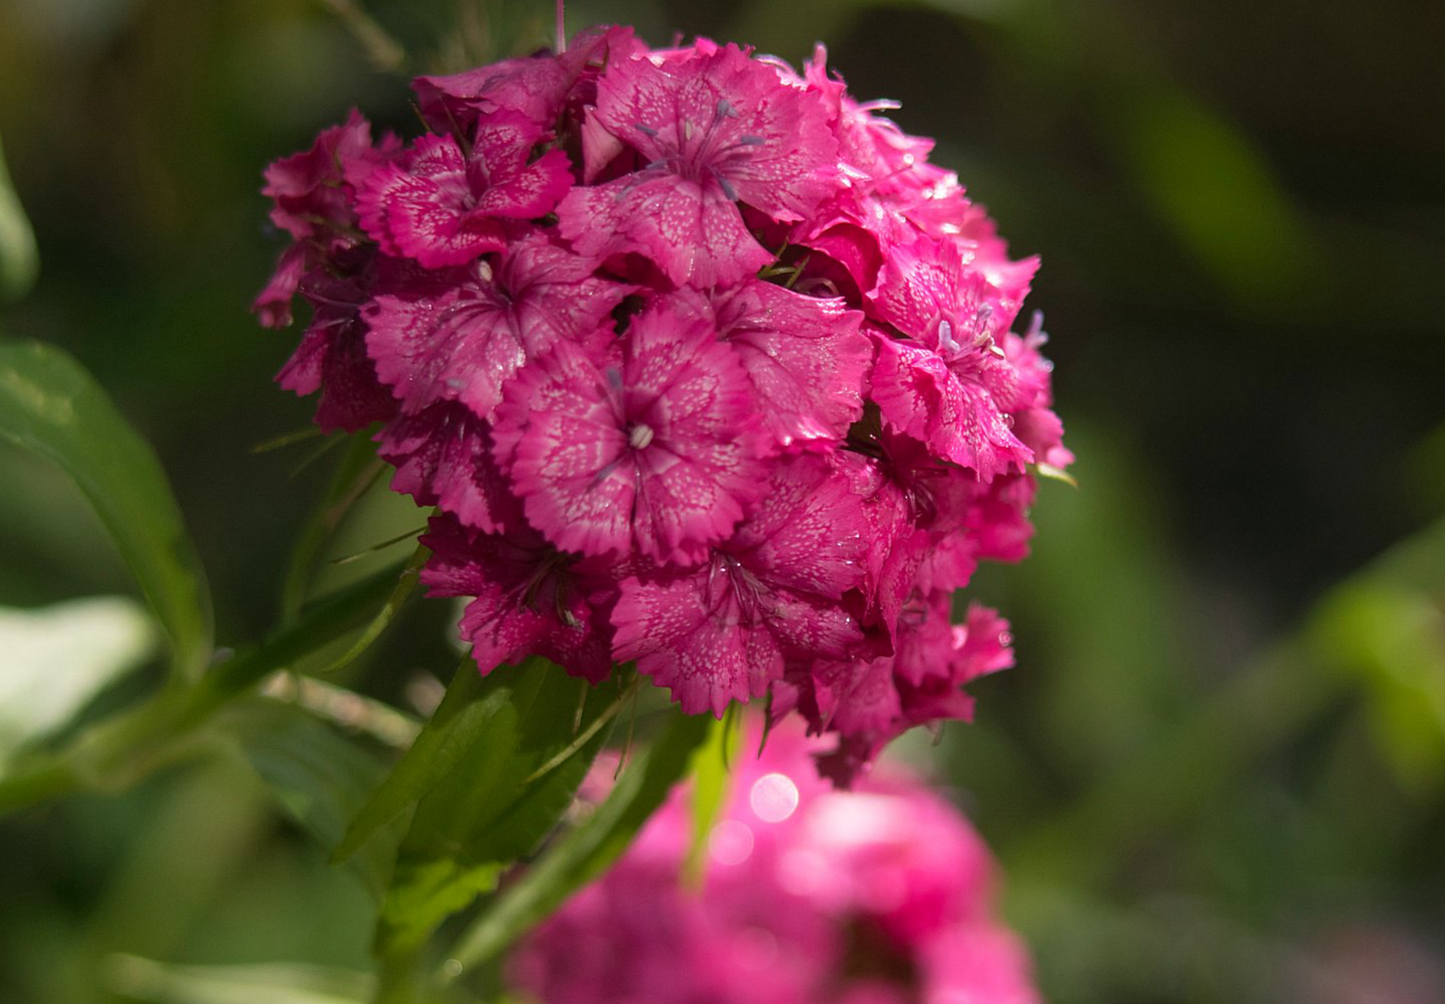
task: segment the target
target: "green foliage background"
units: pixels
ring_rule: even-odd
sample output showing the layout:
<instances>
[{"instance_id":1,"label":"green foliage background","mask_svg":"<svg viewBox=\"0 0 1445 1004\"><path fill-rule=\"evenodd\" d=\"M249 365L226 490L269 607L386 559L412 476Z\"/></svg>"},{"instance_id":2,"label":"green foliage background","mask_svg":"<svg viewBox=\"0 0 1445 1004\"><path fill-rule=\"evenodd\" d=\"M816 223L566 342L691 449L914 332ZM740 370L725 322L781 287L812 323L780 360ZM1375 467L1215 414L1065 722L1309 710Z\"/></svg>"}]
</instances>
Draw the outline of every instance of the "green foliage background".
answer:
<instances>
[{"instance_id":1,"label":"green foliage background","mask_svg":"<svg viewBox=\"0 0 1445 1004\"><path fill-rule=\"evenodd\" d=\"M993 212L1016 253L1044 255L1031 304L1047 313L1059 400L1082 487L1043 486L1035 554L1023 567L986 570L973 591L1014 620L1019 668L978 684L979 723L910 743L970 813L1006 864L1005 910L1033 945L1045 994L1057 1004L1445 1001L1445 498L1445 343L1438 300L1444 283L1445 9L1425 1L1183 0L725 0L571 3L569 22L627 21L655 43L680 32L740 40L798 62L820 38L857 96L901 99L900 124L940 139L937 154ZM0 310L3 334L53 341L75 353L158 450L211 579L220 644L251 642L276 622L284 562L342 451L305 464L316 440L257 455L250 447L305 425L311 409L269 383L295 339L255 328L246 311L281 244L265 231L258 171L358 105L378 124L415 131L402 78L377 68L390 54L340 0L6 0L0 7L0 129L11 178L39 238L41 277L28 297ZM375 904L275 803L239 745L114 796L83 796L0 822L0 1002L218 1001L214 972L153 966L296 963L364 972ZM78 490L45 461L0 445L0 606L31 607L80 596L134 591L124 563ZM377 0L366 9L406 51L405 72L458 68L545 41L550 4ZM450 606L412 603L380 643L336 678L405 707L426 707L456 659L445 639ZM350 555L420 524L411 505L371 492L331 548ZM324 571L319 586L338 586L403 557L400 548ZM349 993L346 977L308 969L314 995ZM265 983L297 974L254 968L227 978Z\"/></svg>"}]
</instances>

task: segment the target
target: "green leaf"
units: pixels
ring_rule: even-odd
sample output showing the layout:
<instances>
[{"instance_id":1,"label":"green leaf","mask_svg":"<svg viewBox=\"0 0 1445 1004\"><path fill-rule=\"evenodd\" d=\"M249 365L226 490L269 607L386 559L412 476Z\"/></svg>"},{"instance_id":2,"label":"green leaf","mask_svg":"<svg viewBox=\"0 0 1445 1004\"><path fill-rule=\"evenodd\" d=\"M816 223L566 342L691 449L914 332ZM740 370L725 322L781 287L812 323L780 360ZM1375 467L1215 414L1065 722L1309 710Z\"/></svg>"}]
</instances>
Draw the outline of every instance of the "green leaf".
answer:
<instances>
[{"instance_id":1,"label":"green leaf","mask_svg":"<svg viewBox=\"0 0 1445 1004\"><path fill-rule=\"evenodd\" d=\"M688 767L690 756L707 738L713 723L707 716L677 716L665 732L626 768L608 797L587 820L558 840L502 892L490 900L448 956L448 966L439 978L452 980L466 968L489 962L564 902L568 896L599 875L622 854Z\"/></svg>"},{"instance_id":2,"label":"green leaf","mask_svg":"<svg viewBox=\"0 0 1445 1004\"><path fill-rule=\"evenodd\" d=\"M142 604L129 597L96 597L69 601L34 610L0 608L0 652L4 652L5 670L0 675L0 768L11 753L61 727L109 682L148 659L156 646L154 623Z\"/></svg>"},{"instance_id":3,"label":"green leaf","mask_svg":"<svg viewBox=\"0 0 1445 1004\"><path fill-rule=\"evenodd\" d=\"M395 564L318 600L304 610L299 621L282 629L259 646L220 663L206 674L186 699L185 724L192 724L205 718L276 670L294 667L324 647L343 638L346 634L373 622L378 608L395 592L397 583L407 572L403 565Z\"/></svg>"},{"instance_id":4,"label":"green leaf","mask_svg":"<svg viewBox=\"0 0 1445 1004\"><path fill-rule=\"evenodd\" d=\"M341 837L348 822L385 775L389 762L367 746L297 705L267 698L257 698L231 706L218 724L222 734L230 737L294 819L328 848ZM401 826L391 826L383 839L373 840L348 862L378 903L385 893L397 844L402 836Z\"/></svg>"},{"instance_id":5,"label":"green leaf","mask_svg":"<svg viewBox=\"0 0 1445 1004\"><path fill-rule=\"evenodd\" d=\"M1437 595L1409 589L1398 583L1367 581L1336 588L1313 624L1313 647L1322 664L1365 684L1371 724L1380 747L1401 781L1414 792L1433 797L1445 772L1445 614Z\"/></svg>"},{"instance_id":6,"label":"green leaf","mask_svg":"<svg viewBox=\"0 0 1445 1004\"><path fill-rule=\"evenodd\" d=\"M3 151L0 145L0 300L13 301L22 298L34 284L39 266L34 234L10 179Z\"/></svg>"},{"instance_id":7,"label":"green leaf","mask_svg":"<svg viewBox=\"0 0 1445 1004\"><path fill-rule=\"evenodd\" d=\"M342 839L332 853L332 863L343 863L359 850L379 829L402 814L433 788L473 747L508 696L505 691L495 690L482 699L484 680L478 673L471 671L472 661L468 655L458 669L443 699L408 751L352 819Z\"/></svg>"},{"instance_id":8,"label":"green leaf","mask_svg":"<svg viewBox=\"0 0 1445 1004\"><path fill-rule=\"evenodd\" d=\"M713 828L727 798L732 764L739 740L741 720L738 704L729 704L725 717L712 724L706 741L693 756L691 804L693 829L691 841L683 866L684 881L693 889L700 889L704 877L705 854Z\"/></svg>"},{"instance_id":9,"label":"green leaf","mask_svg":"<svg viewBox=\"0 0 1445 1004\"><path fill-rule=\"evenodd\" d=\"M368 974L294 963L201 966L195 965L171 965L131 955L113 955L107 960L106 981L112 991L129 998L161 1004L361 1004L371 998L374 979Z\"/></svg>"},{"instance_id":10,"label":"green leaf","mask_svg":"<svg viewBox=\"0 0 1445 1004\"><path fill-rule=\"evenodd\" d=\"M323 675L338 671L351 663L368 649L384 631L413 591L418 580L420 571L431 552L423 546L418 546L397 580L391 593L373 619L348 650L322 670Z\"/></svg>"},{"instance_id":11,"label":"green leaf","mask_svg":"<svg viewBox=\"0 0 1445 1004\"><path fill-rule=\"evenodd\" d=\"M444 768L423 768L403 761L405 782L388 792L384 805L389 813L411 798L419 798L411 825L398 854L396 873L378 927L377 949L384 956L413 949L448 915L469 905L476 895L493 889L503 869L533 853L568 808L577 788L605 739L605 730L590 728L597 719L614 715L628 673L616 670L608 681L594 688L542 660L531 660L519 667L499 666L479 682L455 681L443 704L448 713L441 726L448 734L432 743ZM469 666L461 667L458 677L475 677ZM590 731L591 737L579 745L574 740Z\"/></svg>"},{"instance_id":12,"label":"green leaf","mask_svg":"<svg viewBox=\"0 0 1445 1004\"><path fill-rule=\"evenodd\" d=\"M391 593L402 567L392 566L318 601L302 613L302 619L272 636L262 645L217 664L189 690L161 692L154 700L85 731L74 745L60 753L26 758L0 780L0 814L78 790L123 790L158 767L197 752L195 732L220 710L278 670L298 664L309 655L374 619L376 607Z\"/></svg>"},{"instance_id":13,"label":"green leaf","mask_svg":"<svg viewBox=\"0 0 1445 1004\"><path fill-rule=\"evenodd\" d=\"M119 413L102 389L69 355L56 348L36 343L0 343L0 437L53 460L77 482L106 526L141 587L169 639L175 672L185 678L197 677L210 659L212 648L211 606L203 571L162 468L152 450Z\"/></svg>"},{"instance_id":14,"label":"green leaf","mask_svg":"<svg viewBox=\"0 0 1445 1004\"><path fill-rule=\"evenodd\" d=\"M350 509L369 488L385 467L376 456L376 445L363 435L350 437L347 450L333 475L321 504L314 509L292 551L282 586L281 605L283 621L292 621L298 615L311 585L315 565L330 538ZM328 449L333 441L328 439L322 446Z\"/></svg>"}]
</instances>

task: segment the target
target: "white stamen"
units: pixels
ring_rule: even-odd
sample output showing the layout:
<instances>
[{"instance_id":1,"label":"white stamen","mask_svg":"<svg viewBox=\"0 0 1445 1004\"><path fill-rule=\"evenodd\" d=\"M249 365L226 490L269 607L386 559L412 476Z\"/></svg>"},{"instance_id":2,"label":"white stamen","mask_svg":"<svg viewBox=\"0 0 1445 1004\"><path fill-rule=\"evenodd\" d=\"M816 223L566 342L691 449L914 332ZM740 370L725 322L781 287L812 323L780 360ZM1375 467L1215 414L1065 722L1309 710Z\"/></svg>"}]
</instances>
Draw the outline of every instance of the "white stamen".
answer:
<instances>
[{"instance_id":1,"label":"white stamen","mask_svg":"<svg viewBox=\"0 0 1445 1004\"><path fill-rule=\"evenodd\" d=\"M948 352L954 351L959 347L953 338L953 330L951 322L946 319L941 319L938 325L938 332L940 347L943 351Z\"/></svg>"},{"instance_id":2,"label":"white stamen","mask_svg":"<svg viewBox=\"0 0 1445 1004\"><path fill-rule=\"evenodd\" d=\"M653 440L654 432L649 425L639 423L631 427L629 434L629 445L636 450L642 450L647 448Z\"/></svg>"}]
</instances>

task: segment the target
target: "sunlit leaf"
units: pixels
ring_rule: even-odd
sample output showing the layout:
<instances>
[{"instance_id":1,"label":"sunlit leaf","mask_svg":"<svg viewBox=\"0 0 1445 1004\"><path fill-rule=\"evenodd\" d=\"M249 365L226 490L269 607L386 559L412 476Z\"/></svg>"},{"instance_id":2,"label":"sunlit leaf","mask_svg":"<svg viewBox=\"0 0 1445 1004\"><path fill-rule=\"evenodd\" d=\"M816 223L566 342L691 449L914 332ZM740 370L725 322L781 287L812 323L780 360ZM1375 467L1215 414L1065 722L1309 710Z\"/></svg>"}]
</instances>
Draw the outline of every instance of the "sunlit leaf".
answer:
<instances>
[{"instance_id":1,"label":"sunlit leaf","mask_svg":"<svg viewBox=\"0 0 1445 1004\"><path fill-rule=\"evenodd\" d=\"M70 749L37 757L25 757L10 774L0 778L0 813L63 795L78 789L123 790L159 767L195 753L194 732L214 715L277 670L304 663L310 655L373 619L377 608L391 592L401 569L395 565L320 600L303 612L301 620L270 637L265 643L217 664L189 690L164 692L156 699L87 730Z\"/></svg>"},{"instance_id":2,"label":"sunlit leaf","mask_svg":"<svg viewBox=\"0 0 1445 1004\"><path fill-rule=\"evenodd\" d=\"M1040 477L1062 482L1074 488L1078 488L1078 483L1075 477L1066 470L1047 463L1039 463L1034 466L1035 473Z\"/></svg>"},{"instance_id":3,"label":"sunlit leaf","mask_svg":"<svg viewBox=\"0 0 1445 1004\"><path fill-rule=\"evenodd\" d=\"M360 1004L371 999L374 978L367 974L295 963L244 965L171 965L131 955L116 955L109 958L105 972L110 989L129 998L160 1004Z\"/></svg>"},{"instance_id":4,"label":"sunlit leaf","mask_svg":"<svg viewBox=\"0 0 1445 1004\"><path fill-rule=\"evenodd\" d=\"M210 657L212 648L211 606L203 571L164 473L153 451L121 416L102 389L66 352L40 343L0 343L0 437L53 460L75 480L94 507L138 581L170 641L176 673L189 677L198 676Z\"/></svg>"},{"instance_id":5,"label":"sunlit leaf","mask_svg":"<svg viewBox=\"0 0 1445 1004\"><path fill-rule=\"evenodd\" d=\"M449 955L443 978L454 978L466 969L492 960L580 888L598 876L621 855L687 769L693 752L707 739L713 721L706 716L677 716L662 735L625 767L611 793L588 819L562 837L488 903Z\"/></svg>"},{"instance_id":6,"label":"sunlit leaf","mask_svg":"<svg viewBox=\"0 0 1445 1004\"><path fill-rule=\"evenodd\" d=\"M483 696L483 678L472 670L469 656L457 671L443 699L408 751L352 819L332 855L333 862L343 862L356 852L382 827L399 816L423 797L460 761L469 753L509 695L499 688Z\"/></svg>"},{"instance_id":7,"label":"sunlit leaf","mask_svg":"<svg viewBox=\"0 0 1445 1004\"><path fill-rule=\"evenodd\" d=\"M0 675L0 766L8 755L26 743L49 734L65 723L109 682L143 662L155 650L156 638L152 619L142 605L128 597L96 597L65 602L34 610L0 608L0 648L5 666Z\"/></svg>"}]
</instances>

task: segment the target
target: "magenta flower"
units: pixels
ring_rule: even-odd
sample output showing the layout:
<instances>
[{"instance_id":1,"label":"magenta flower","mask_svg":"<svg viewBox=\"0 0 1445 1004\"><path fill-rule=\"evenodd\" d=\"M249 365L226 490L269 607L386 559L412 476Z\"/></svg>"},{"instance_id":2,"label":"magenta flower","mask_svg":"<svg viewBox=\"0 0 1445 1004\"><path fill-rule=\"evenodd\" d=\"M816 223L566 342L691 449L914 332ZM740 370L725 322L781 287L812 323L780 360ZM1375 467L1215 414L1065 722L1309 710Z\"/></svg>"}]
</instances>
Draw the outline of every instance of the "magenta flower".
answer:
<instances>
[{"instance_id":1,"label":"magenta flower","mask_svg":"<svg viewBox=\"0 0 1445 1004\"><path fill-rule=\"evenodd\" d=\"M762 492L765 468L754 424L755 399L738 359L704 322L661 305L635 318L622 348L610 347L596 357L570 343L560 343L510 383L496 419L497 453L523 500L528 519L559 547L591 555L636 550L663 563L700 561L708 544L725 538Z\"/></svg>"},{"instance_id":2,"label":"magenta flower","mask_svg":"<svg viewBox=\"0 0 1445 1004\"><path fill-rule=\"evenodd\" d=\"M571 184L567 155L553 149L531 162L530 153L543 137L544 130L520 114L500 110L478 122L468 153L450 136L425 136L396 163L385 164L373 171L356 196L360 225L387 254L412 258L428 269L463 264L486 252L503 250L508 244L503 221L537 218L552 210Z\"/></svg>"},{"instance_id":3,"label":"magenta flower","mask_svg":"<svg viewBox=\"0 0 1445 1004\"><path fill-rule=\"evenodd\" d=\"M735 764L730 797L711 833L700 893L684 888L679 874L693 832L686 792L677 792L649 822L627 853L603 878L578 893L521 945L507 972L511 986L539 1004L695 1004L837 1004L1039 1004L1026 948L994 915L996 869L986 846L959 812L902 771L891 769L851 793L830 791L815 780L808 757L819 748L784 726L770 733L762 755ZM756 749L755 728L740 746Z\"/></svg>"},{"instance_id":4,"label":"magenta flower","mask_svg":"<svg viewBox=\"0 0 1445 1004\"><path fill-rule=\"evenodd\" d=\"M379 148L373 148L369 123L353 108L345 124L322 131L311 150L275 161L265 171L266 184L261 193L274 200L270 218L275 225L299 240L330 236L334 232L346 229L354 223L355 178L367 175L378 166L394 158L401 144L396 137L388 135Z\"/></svg>"},{"instance_id":5,"label":"magenta flower","mask_svg":"<svg viewBox=\"0 0 1445 1004\"><path fill-rule=\"evenodd\" d=\"M868 641L859 623L862 596L848 596L862 585L868 541L864 538L860 501L845 478L814 457L800 456L776 465L764 500L730 538L696 568L686 571L665 570L624 580L613 619L618 660L636 660L639 671L668 688L687 714L707 710L719 716L729 702L763 695L773 681L780 679L789 660L820 658L846 659L867 649Z\"/></svg>"},{"instance_id":6,"label":"magenta flower","mask_svg":"<svg viewBox=\"0 0 1445 1004\"><path fill-rule=\"evenodd\" d=\"M519 662L530 655L540 655L593 682L601 682L611 670L610 646L606 637L594 623L592 609L570 569L573 558L556 550L531 528L515 529L505 534L470 533L450 517L436 517L420 541L435 552L420 576L432 596L472 596L460 623L462 637L473 645L478 662L489 667Z\"/></svg>"},{"instance_id":7,"label":"magenta flower","mask_svg":"<svg viewBox=\"0 0 1445 1004\"><path fill-rule=\"evenodd\" d=\"M642 253L652 258L674 283L705 287L730 285L771 262L774 256L750 234L736 203L743 202L778 220L801 220L827 194L836 163L836 141L827 129L821 107L782 80L774 69L729 46L657 63L643 55L612 63L599 80L596 107L590 112L584 142L603 143L609 153L624 146L635 151L645 166L639 172L594 187L574 189L559 208L562 232L584 254ZM604 157L588 152L588 164L600 164Z\"/></svg>"},{"instance_id":8,"label":"magenta flower","mask_svg":"<svg viewBox=\"0 0 1445 1004\"><path fill-rule=\"evenodd\" d=\"M445 401L415 415L400 415L387 424L377 436L379 454L397 469L390 486L397 492L411 495L420 506L437 506L467 526L487 533L500 533L524 525L520 506L503 474L492 459L493 444L489 427L463 405Z\"/></svg>"},{"instance_id":9,"label":"magenta flower","mask_svg":"<svg viewBox=\"0 0 1445 1004\"><path fill-rule=\"evenodd\" d=\"M596 263L557 246L545 233L533 232L518 236L493 263L483 260L456 271L394 284L395 292L378 293L366 311L368 346L380 378L394 388L405 412L414 413L443 400L458 400L478 416L489 419L501 400L503 387L529 359L561 340L578 341L593 334L630 289L594 276Z\"/></svg>"},{"instance_id":10,"label":"magenta flower","mask_svg":"<svg viewBox=\"0 0 1445 1004\"><path fill-rule=\"evenodd\" d=\"M819 662L813 669L813 681L802 681L788 695L798 694L797 704L773 707L774 715L795 705L818 732L836 731L841 739L835 750L819 757L820 769L842 787L851 787L889 742L914 726L942 720L972 719L974 700L960 689L975 678L1013 665L1009 624L988 608L973 604L963 625L952 624L949 616L951 603L947 593L935 593L928 599L917 595L900 613L897 649L895 656L844 666Z\"/></svg>"},{"instance_id":11,"label":"magenta flower","mask_svg":"<svg viewBox=\"0 0 1445 1004\"><path fill-rule=\"evenodd\" d=\"M983 481L1012 468L1021 470L1034 454L1013 434L1011 412L1019 405L1018 377L998 342L1013 317L1000 307L983 275L966 272L956 247L925 239L898 250L882 271L878 288L871 296L875 315L907 336L908 341L877 334L879 380L875 379L874 397L887 424L927 444L941 457L977 472Z\"/></svg>"},{"instance_id":12,"label":"magenta flower","mask_svg":"<svg viewBox=\"0 0 1445 1004\"><path fill-rule=\"evenodd\" d=\"M299 292L312 310L312 318L297 348L276 377L282 387L302 396L321 391L313 421L324 430L358 431L377 421L385 421L395 413L397 407L386 387L381 384L365 349L365 328L360 315L373 276L374 260L369 248L339 247L330 256L330 268L316 268L299 277ZM285 320L289 323L289 293ZM283 259L282 270L290 268Z\"/></svg>"},{"instance_id":13,"label":"magenta flower","mask_svg":"<svg viewBox=\"0 0 1445 1004\"><path fill-rule=\"evenodd\" d=\"M501 62L446 76L421 76L413 82L419 112L428 125L438 133L469 134L479 119L507 109L522 115L543 129L551 130L565 113L567 103L595 95L595 89L586 88L609 61L647 50L626 26L584 30L572 39L560 57L545 53Z\"/></svg>"},{"instance_id":14,"label":"magenta flower","mask_svg":"<svg viewBox=\"0 0 1445 1004\"><path fill-rule=\"evenodd\" d=\"M862 313L848 309L843 299L805 296L769 282L749 278L737 286L713 293L709 306L717 336L734 346L760 400L769 402L762 415L766 427L779 447L838 442L862 412L862 384L872 359L872 346L860 330Z\"/></svg>"},{"instance_id":15,"label":"magenta flower","mask_svg":"<svg viewBox=\"0 0 1445 1004\"><path fill-rule=\"evenodd\" d=\"M775 717L793 714L836 743L819 764L839 785L854 783L888 740L912 726L971 714L965 684L1012 661L1005 622L980 605L955 625L952 598L983 561L1019 561L1027 551L1036 476L1069 465L1039 324L1012 333L1038 260L1011 261L992 221L948 170L928 161L934 145L881 116L892 104L856 102L819 52L802 73L738 47L705 41L651 51L623 27L581 33L562 55L543 53L413 84L426 132L409 142L373 139L358 113L266 172L274 223L292 239L254 308L265 325L286 326L298 292L312 313L303 339L278 379L292 391L321 394L315 421L325 428L372 429L380 456L396 468L391 487L436 510L426 582L435 594L472 596L461 626L481 670L538 654L594 682L628 660L690 713L722 714L730 702L766 698Z\"/></svg>"}]
</instances>

